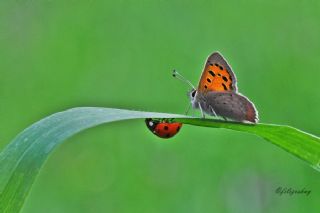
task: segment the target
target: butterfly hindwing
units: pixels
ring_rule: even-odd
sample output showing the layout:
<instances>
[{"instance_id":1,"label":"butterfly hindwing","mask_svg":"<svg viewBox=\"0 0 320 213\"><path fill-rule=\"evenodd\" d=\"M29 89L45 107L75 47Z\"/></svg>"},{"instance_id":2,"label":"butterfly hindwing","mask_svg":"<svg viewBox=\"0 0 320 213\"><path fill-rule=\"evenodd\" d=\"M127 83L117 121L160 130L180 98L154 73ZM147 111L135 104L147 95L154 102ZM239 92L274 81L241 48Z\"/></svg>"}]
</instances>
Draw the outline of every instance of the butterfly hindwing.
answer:
<instances>
[{"instance_id":1,"label":"butterfly hindwing","mask_svg":"<svg viewBox=\"0 0 320 213\"><path fill-rule=\"evenodd\" d=\"M203 95L206 101L203 105L205 111L209 114L213 114L212 110L214 110L217 115L225 117L230 118L237 121L249 121L255 124L258 120L258 114L254 104L250 101L244 96L238 93L224 92L210 92Z\"/></svg>"},{"instance_id":2,"label":"butterfly hindwing","mask_svg":"<svg viewBox=\"0 0 320 213\"><path fill-rule=\"evenodd\" d=\"M213 52L208 58L205 64L204 70L203 70L198 87L198 91L205 93L209 91L214 91L219 92L228 91L237 92L236 79L236 77L232 70L230 66L227 62L219 52Z\"/></svg>"}]
</instances>

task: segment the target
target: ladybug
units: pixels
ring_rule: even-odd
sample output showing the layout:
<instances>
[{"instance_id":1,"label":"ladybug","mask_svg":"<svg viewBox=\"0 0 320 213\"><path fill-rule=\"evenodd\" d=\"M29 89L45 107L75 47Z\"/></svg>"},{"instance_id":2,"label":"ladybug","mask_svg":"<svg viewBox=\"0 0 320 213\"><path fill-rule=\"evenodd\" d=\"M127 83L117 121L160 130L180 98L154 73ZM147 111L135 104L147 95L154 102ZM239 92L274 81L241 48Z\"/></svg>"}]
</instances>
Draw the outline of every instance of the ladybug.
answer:
<instances>
[{"instance_id":1,"label":"ladybug","mask_svg":"<svg viewBox=\"0 0 320 213\"><path fill-rule=\"evenodd\" d=\"M144 120L149 130L154 134L161 138L166 138L164 139L170 138L177 134L181 128L182 127L182 123L176 122L172 122L168 119L154 119L148 118Z\"/></svg>"}]
</instances>

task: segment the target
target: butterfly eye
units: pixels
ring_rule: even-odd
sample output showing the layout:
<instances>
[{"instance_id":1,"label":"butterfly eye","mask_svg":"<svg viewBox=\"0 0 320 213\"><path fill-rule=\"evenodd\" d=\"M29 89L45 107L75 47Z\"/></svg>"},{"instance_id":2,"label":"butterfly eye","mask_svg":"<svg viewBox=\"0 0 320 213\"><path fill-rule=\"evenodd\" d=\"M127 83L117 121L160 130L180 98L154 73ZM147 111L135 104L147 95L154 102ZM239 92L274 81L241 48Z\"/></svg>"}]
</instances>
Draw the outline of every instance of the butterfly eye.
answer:
<instances>
[{"instance_id":1,"label":"butterfly eye","mask_svg":"<svg viewBox=\"0 0 320 213\"><path fill-rule=\"evenodd\" d=\"M191 95L194 99L196 92L196 90L195 90L193 91L192 91Z\"/></svg>"}]
</instances>

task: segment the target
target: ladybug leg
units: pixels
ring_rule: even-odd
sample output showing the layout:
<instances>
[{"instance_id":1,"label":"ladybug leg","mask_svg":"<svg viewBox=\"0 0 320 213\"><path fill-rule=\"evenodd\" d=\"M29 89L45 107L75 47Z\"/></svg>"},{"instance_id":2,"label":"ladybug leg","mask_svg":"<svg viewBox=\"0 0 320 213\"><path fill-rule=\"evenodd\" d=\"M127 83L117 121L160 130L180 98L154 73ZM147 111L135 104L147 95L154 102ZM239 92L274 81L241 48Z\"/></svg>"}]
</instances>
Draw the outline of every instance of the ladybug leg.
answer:
<instances>
[{"instance_id":1,"label":"ladybug leg","mask_svg":"<svg viewBox=\"0 0 320 213\"><path fill-rule=\"evenodd\" d=\"M169 119L164 118L160 118L159 121L160 123L165 122Z\"/></svg>"},{"instance_id":2,"label":"ladybug leg","mask_svg":"<svg viewBox=\"0 0 320 213\"><path fill-rule=\"evenodd\" d=\"M169 122L170 123L174 121L174 118L170 118L166 120Z\"/></svg>"}]
</instances>

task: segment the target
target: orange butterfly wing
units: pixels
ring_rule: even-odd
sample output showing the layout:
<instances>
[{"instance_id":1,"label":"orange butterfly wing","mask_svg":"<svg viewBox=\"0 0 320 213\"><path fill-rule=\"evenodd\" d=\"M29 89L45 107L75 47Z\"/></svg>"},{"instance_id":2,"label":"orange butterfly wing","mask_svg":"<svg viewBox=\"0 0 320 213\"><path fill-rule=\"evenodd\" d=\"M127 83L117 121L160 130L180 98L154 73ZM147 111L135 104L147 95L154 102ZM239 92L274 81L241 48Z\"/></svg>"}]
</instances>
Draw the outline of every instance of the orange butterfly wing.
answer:
<instances>
[{"instance_id":1,"label":"orange butterfly wing","mask_svg":"<svg viewBox=\"0 0 320 213\"><path fill-rule=\"evenodd\" d=\"M224 91L237 92L236 79L236 77L232 70L230 66L227 62L219 52L214 52L209 56L207 60L198 85L198 91L205 93L211 91L219 92Z\"/></svg>"}]
</instances>

